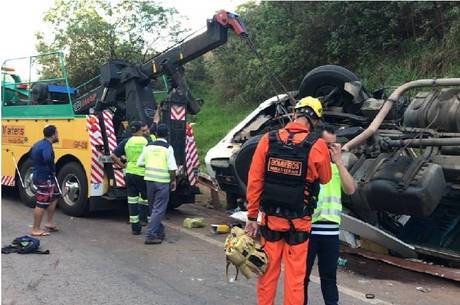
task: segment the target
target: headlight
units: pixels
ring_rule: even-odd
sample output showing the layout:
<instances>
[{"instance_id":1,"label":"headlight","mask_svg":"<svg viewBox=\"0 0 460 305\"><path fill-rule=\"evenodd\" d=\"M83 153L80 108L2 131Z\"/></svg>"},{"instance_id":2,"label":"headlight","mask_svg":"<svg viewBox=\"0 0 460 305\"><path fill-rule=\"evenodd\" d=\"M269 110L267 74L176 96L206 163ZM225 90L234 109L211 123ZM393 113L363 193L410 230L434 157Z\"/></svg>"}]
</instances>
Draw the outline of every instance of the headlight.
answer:
<instances>
[{"instance_id":1,"label":"headlight","mask_svg":"<svg viewBox=\"0 0 460 305\"><path fill-rule=\"evenodd\" d=\"M227 159L212 159L210 162L211 166L214 167L219 167L228 168L229 166L229 160Z\"/></svg>"}]
</instances>

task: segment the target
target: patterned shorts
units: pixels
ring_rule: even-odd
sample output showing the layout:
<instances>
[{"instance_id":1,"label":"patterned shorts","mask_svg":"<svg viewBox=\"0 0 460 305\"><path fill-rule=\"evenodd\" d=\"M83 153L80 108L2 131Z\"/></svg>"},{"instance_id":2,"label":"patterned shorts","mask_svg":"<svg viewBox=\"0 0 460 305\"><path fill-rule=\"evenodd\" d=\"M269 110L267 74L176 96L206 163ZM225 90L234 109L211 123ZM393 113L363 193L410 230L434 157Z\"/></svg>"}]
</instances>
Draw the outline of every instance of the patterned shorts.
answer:
<instances>
[{"instance_id":1,"label":"patterned shorts","mask_svg":"<svg viewBox=\"0 0 460 305\"><path fill-rule=\"evenodd\" d=\"M34 181L34 185L36 186L37 190L35 194L36 206L37 207L45 209L48 208L49 204L54 201L60 198L60 194L58 189L54 180L37 180L39 181Z\"/></svg>"}]
</instances>

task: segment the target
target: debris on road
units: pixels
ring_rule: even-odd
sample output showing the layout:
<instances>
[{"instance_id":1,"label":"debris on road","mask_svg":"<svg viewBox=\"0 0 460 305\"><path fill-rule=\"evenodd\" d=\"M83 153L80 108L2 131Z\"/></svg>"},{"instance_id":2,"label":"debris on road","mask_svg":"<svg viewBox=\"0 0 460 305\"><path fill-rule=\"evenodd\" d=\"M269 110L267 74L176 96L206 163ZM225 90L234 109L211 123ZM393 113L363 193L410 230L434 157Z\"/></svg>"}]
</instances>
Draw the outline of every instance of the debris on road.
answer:
<instances>
[{"instance_id":1,"label":"debris on road","mask_svg":"<svg viewBox=\"0 0 460 305\"><path fill-rule=\"evenodd\" d=\"M430 288L420 287L416 287L416 290L421 292L426 293L430 292L431 290Z\"/></svg>"},{"instance_id":2,"label":"debris on road","mask_svg":"<svg viewBox=\"0 0 460 305\"><path fill-rule=\"evenodd\" d=\"M230 227L226 224L211 224L211 231L216 234L226 234L230 232Z\"/></svg>"},{"instance_id":3,"label":"debris on road","mask_svg":"<svg viewBox=\"0 0 460 305\"><path fill-rule=\"evenodd\" d=\"M185 218L183 222L183 226L188 229L205 227L205 225L204 218L200 217L196 217L198 218Z\"/></svg>"},{"instance_id":4,"label":"debris on road","mask_svg":"<svg viewBox=\"0 0 460 305\"><path fill-rule=\"evenodd\" d=\"M337 265L341 267L345 267L347 265L348 261L349 260L339 257L337 261Z\"/></svg>"},{"instance_id":5,"label":"debris on road","mask_svg":"<svg viewBox=\"0 0 460 305\"><path fill-rule=\"evenodd\" d=\"M370 293L366 293L368 294L365 294L365 297L368 299L374 299L375 298L375 294Z\"/></svg>"},{"instance_id":6,"label":"debris on road","mask_svg":"<svg viewBox=\"0 0 460 305\"><path fill-rule=\"evenodd\" d=\"M360 249L354 249L347 247L342 247L341 252L343 253L359 255L366 258L383 262L391 265L410 270L452 280L460 282L460 270L458 269L446 267L438 265L424 264L426 263L391 256L389 255L380 254L367 251Z\"/></svg>"}]
</instances>

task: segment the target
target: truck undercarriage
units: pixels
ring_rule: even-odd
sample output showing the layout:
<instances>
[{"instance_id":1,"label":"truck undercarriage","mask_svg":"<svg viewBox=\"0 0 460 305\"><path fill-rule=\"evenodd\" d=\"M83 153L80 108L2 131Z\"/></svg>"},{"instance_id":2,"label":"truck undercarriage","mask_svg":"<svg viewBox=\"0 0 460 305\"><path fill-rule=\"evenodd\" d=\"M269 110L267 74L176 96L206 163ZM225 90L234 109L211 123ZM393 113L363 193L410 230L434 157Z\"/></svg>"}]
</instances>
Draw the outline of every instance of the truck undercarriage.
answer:
<instances>
[{"instance_id":1,"label":"truck undercarriage","mask_svg":"<svg viewBox=\"0 0 460 305\"><path fill-rule=\"evenodd\" d=\"M350 172L357 181L357 191L351 196L343 196L344 216L342 239L355 246L359 236L384 246L392 252L405 257L434 257L443 259L452 264L460 264L460 79L426 80L415 81L400 87L388 98L383 89L369 93L364 89L356 75L342 67L328 65L316 68L306 75L298 91L291 94L297 99L310 95L321 98L324 109L324 121L335 127L338 140L344 147L343 157ZM210 150L206 159L209 169L229 198L239 198L244 200L247 177L252 154L262 134L268 131L282 127L291 119L292 105L287 95L280 95L265 102L238 125L217 145Z\"/></svg>"}]
</instances>

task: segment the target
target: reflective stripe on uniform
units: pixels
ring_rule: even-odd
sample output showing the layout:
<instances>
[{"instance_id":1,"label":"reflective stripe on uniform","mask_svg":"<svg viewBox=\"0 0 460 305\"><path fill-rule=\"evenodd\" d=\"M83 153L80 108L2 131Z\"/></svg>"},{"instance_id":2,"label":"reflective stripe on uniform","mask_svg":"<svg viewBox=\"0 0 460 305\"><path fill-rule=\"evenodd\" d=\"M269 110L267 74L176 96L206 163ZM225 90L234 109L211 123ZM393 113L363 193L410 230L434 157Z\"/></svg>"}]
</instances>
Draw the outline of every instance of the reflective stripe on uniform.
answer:
<instances>
[{"instance_id":1,"label":"reflective stripe on uniform","mask_svg":"<svg viewBox=\"0 0 460 305\"><path fill-rule=\"evenodd\" d=\"M164 173L168 173L169 175L169 170L167 169L158 168L146 167L145 169L149 171L156 172Z\"/></svg>"},{"instance_id":2,"label":"reflective stripe on uniform","mask_svg":"<svg viewBox=\"0 0 460 305\"><path fill-rule=\"evenodd\" d=\"M128 204L137 204L139 199L139 198L138 196L134 197L129 197L128 195Z\"/></svg>"},{"instance_id":3,"label":"reflective stripe on uniform","mask_svg":"<svg viewBox=\"0 0 460 305\"><path fill-rule=\"evenodd\" d=\"M312 229L311 233L309 234L316 235L338 235L340 234L340 230L332 231L317 231Z\"/></svg>"},{"instance_id":4,"label":"reflective stripe on uniform","mask_svg":"<svg viewBox=\"0 0 460 305\"><path fill-rule=\"evenodd\" d=\"M336 209L325 209L323 208L319 211L314 213L313 216L314 217L325 216L327 215L338 216L340 217L341 215L341 211Z\"/></svg>"},{"instance_id":5,"label":"reflective stripe on uniform","mask_svg":"<svg viewBox=\"0 0 460 305\"><path fill-rule=\"evenodd\" d=\"M333 229L338 228L340 227L336 224L312 224L311 226L312 230L313 228L326 229Z\"/></svg>"},{"instance_id":6,"label":"reflective stripe on uniform","mask_svg":"<svg viewBox=\"0 0 460 305\"><path fill-rule=\"evenodd\" d=\"M169 182L169 180L169 179L170 178L165 178L167 177L162 175L158 175L147 173L146 173L144 177L145 177L145 180L152 180L150 181L159 180L168 180L168 181L165 182ZM161 181L156 181L159 182ZM168 176L169 177L169 174Z\"/></svg>"},{"instance_id":7,"label":"reflective stripe on uniform","mask_svg":"<svg viewBox=\"0 0 460 305\"><path fill-rule=\"evenodd\" d=\"M341 204L341 198L336 196L326 196L321 198L321 202L319 203L337 203Z\"/></svg>"},{"instance_id":8,"label":"reflective stripe on uniform","mask_svg":"<svg viewBox=\"0 0 460 305\"><path fill-rule=\"evenodd\" d=\"M131 216L129 217L130 223L138 223L139 221L139 216L137 215L135 216Z\"/></svg>"},{"instance_id":9,"label":"reflective stripe on uniform","mask_svg":"<svg viewBox=\"0 0 460 305\"><path fill-rule=\"evenodd\" d=\"M149 206L148 205L148 200L144 199L143 199L139 197L138 203L141 205Z\"/></svg>"}]
</instances>

